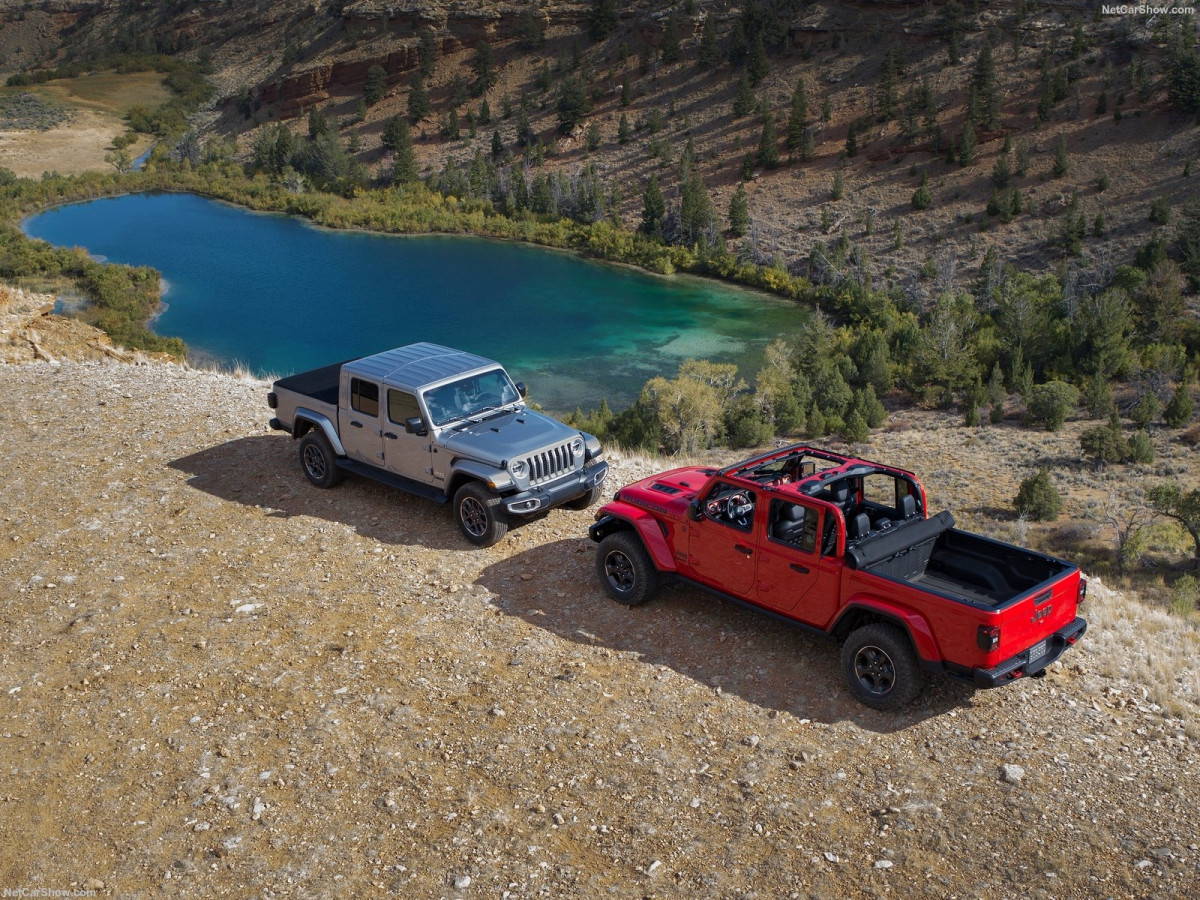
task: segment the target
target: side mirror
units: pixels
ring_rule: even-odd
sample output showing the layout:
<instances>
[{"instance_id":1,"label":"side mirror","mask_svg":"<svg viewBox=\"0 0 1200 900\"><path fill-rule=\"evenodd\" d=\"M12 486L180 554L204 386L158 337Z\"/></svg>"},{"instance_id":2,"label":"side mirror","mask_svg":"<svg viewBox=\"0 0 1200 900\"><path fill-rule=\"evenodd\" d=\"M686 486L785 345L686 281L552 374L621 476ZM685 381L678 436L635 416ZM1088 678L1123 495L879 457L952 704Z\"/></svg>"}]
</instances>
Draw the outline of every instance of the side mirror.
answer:
<instances>
[{"instance_id":1,"label":"side mirror","mask_svg":"<svg viewBox=\"0 0 1200 900\"><path fill-rule=\"evenodd\" d=\"M515 386L521 398L526 398L527 391L525 383L521 381L518 381Z\"/></svg>"},{"instance_id":2,"label":"side mirror","mask_svg":"<svg viewBox=\"0 0 1200 900\"><path fill-rule=\"evenodd\" d=\"M421 418L419 417L410 417L404 421L404 430L409 434L413 434L419 436L424 436L428 433Z\"/></svg>"},{"instance_id":3,"label":"side mirror","mask_svg":"<svg viewBox=\"0 0 1200 900\"><path fill-rule=\"evenodd\" d=\"M688 505L688 517L694 521L699 521L703 519L703 513L700 502L697 500Z\"/></svg>"}]
</instances>

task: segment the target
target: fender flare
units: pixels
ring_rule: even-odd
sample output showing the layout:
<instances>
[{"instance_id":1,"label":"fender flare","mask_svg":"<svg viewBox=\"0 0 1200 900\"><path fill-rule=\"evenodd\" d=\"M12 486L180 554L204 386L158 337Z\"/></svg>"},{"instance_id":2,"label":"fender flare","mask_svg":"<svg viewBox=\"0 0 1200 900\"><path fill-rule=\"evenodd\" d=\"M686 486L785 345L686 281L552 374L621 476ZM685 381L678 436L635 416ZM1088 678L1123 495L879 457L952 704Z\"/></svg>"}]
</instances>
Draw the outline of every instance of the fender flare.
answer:
<instances>
[{"instance_id":1,"label":"fender flare","mask_svg":"<svg viewBox=\"0 0 1200 900\"><path fill-rule=\"evenodd\" d=\"M466 459L458 459L451 462L450 475L447 485L456 489L457 483L461 480L475 480L483 482L498 493L510 491L516 487L508 472L498 468Z\"/></svg>"},{"instance_id":2,"label":"fender flare","mask_svg":"<svg viewBox=\"0 0 1200 900\"><path fill-rule=\"evenodd\" d=\"M874 620L883 620L895 625L906 633L923 665L940 667L945 661L929 623L921 614L907 607L868 594L856 594L849 599L830 631L844 638L842 623L849 617L864 613Z\"/></svg>"},{"instance_id":3,"label":"fender flare","mask_svg":"<svg viewBox=\"0 0 1200 900\"><path fill-rule=\"evenodd\" d=\"M308 430L300 427L302 422L306 422L313 427L320 429L328 440L335 454L341 458L347 455L336 428L329 418L323 414L304 407L298 407L295 414L293 433L293 437L301 437Z\"/></svg>"},{"instance_id":4,"label":"fender flare","mask_svg":"<svg viewBox=\"0 0 1200 900\"><path fill-rule=\"evenodd\" d=\"M660 571L672 573L677 571L675 561L661 524L654 516L632 505L616 501L602 508L595 523L589 527L589 536L597 543L609 534L622 530L631 530L637 533L655 565Z\"/></svg>"}]
</instances>

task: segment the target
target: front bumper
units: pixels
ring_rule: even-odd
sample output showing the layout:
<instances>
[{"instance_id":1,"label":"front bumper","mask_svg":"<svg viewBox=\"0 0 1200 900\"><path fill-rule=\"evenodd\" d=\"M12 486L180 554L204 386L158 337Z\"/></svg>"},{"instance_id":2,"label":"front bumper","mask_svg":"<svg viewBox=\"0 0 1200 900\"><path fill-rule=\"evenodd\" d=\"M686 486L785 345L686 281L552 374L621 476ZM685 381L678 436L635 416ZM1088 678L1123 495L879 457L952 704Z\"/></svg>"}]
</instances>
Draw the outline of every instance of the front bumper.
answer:
<instances>
[{"instance_id":1,"label":"front bumper","mask_svg":"<svg viewBox=\"0 0 1200 900\"><path fill-rule=\"evenodd\" d=\"M1044 670L1055 661L1085 633L1087 625L1085 620L1077 617L1068 625L1047 637L1045 643L1045 651L1033 659L1029 659L1030 651L1035 648L1028 648L991 669L974 669L972 680L977 687L995 687L1007 684L1020 677L1036 677L1044 674Z\"/></svg>"},{"instance_id":2,"label":"front bumper","mask_svg":"<svg viewBox=\"0 0 1200 900\"><path fill-rule=\"evenodd\" d=\"M608 463L602 459L591 461L578 471L563 479L550 484L536 487L503 498L504 508L510 516L529 516L561 505L579 497L598 486L605 480L608 472Z\"/></svg>"}]
</instances>

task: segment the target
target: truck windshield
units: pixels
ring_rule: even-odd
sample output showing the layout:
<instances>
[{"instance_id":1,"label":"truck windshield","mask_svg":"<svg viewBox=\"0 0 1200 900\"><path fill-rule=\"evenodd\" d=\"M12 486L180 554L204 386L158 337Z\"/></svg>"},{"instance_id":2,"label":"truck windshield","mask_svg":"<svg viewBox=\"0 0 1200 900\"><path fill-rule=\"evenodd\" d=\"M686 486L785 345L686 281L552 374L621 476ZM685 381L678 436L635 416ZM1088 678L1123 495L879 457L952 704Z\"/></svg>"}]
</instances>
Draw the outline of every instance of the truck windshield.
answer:
<instances>
[{"instance_id":1,"label":"truck windshield","mask_svg":"<svg viewBox=\"0 0 1200 900\"><path fill-rule=\"evenodd\" d=\"M519 394L506 373L501 369L495 369L480 374L469 376L428 391L424 395L427 407L435 425L439 426L516 402L519 398Z\"/></svg>"}]
</instances>

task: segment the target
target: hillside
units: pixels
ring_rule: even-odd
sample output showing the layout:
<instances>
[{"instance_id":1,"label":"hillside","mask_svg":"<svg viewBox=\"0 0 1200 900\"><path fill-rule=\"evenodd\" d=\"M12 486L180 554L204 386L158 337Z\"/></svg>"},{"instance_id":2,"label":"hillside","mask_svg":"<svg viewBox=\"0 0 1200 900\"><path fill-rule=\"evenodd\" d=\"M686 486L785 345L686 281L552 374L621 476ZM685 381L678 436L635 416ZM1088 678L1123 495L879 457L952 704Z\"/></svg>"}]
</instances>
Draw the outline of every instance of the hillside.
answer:
<instances>
[{"instance_id":1,"label":"hillside","mask_svg":"<svg viewBox=\"0 0 1200 900\"><path fill-rule=\"evenodd\" d=\"M206 132L235 137L246 160L261 127L282 121L301 136L314 109L326 117L373 177L387 179L392 159L379 145L386 121L407 111L412 77L422 65L422 40L436 57L424 82L432 108L415 126L420 174L440 173L448 159L468 162L478 149L490 157L494 130L508 153L537 170L576 175L592 164L606 193L619 188L618 212L629 226L639 222L645 181L656 173L671 205L680 202L679 165L688 140L722 226L749 154L754 172L746 184L751 223L747 237L725 236L748 256L824 280L875 278L920 303L947 284L970 285L990 247L1004 262L1039 272L1067 264L1094 280L1129 259L1157 227L1169 240L1198 188L1188 165L1200 156L1195 117L1172 102L1173 62L1195 32L1191 18L1100 15L1095 4L928 4L815 2L547 3L336 2L112 4L10 0L5 6L0 68L28 67L116 50L159 50L207 60L221 96L204 119ZM1020 193L1021 212L989 214L994 167L1001 154L1020 172L1017 155L1028 153L1028 169L1006 181ZM806 85L811 161L792 160L785 142L793 92L801 80ZM558 130L560 88L581 77L590 108L569 135ZM985 46L991 48L995 93L984 113L971 100ZM765 108L774 118L781 164L771 169L757 160ZM736 35L747 28L764 34L765 56L731 65ZM518 147L518 114L502 114L506 101L526 104L539 151ZM733 115L740 76L750 68L760 80L751 89L756 112ZM386 73L386 96L373 106L362 106L365 80L373 65ZM493 84L483 94L472 88L481 46L487 48ZM713 64L697 65L710 20L719 54ZM1062 249L1062 232L1087 223L1076 253ZM452 108L461 120L461 138L450 141L442 133ZM914 211L911 200L926 175L931 205ZM1058 139L1066 141L1067 172L1053 175ZM963 157L964 125L972 113L974 152ZM669 34L679 37L678 62L663 61ZM491 114L488 124L467 125L486 98ZM1154 200L1167 201L1166 222L1149 221ZM609 10L602 39L592 40L598 10ZM623 113L633 130L627 143L617 137ZM856 129L854 156L847 156L849 128ZM594 124L598 145L588 151L587 132Z\"/></svg>"},{"instance_id":2,"label":"hillside","mask_svg":"<svg viewBox=\"0 0 1200 900\"><path fill-rule=\"evenodd\" d=\"M981 694L941 681L900 715L878 714L848 701L836 673L836 648L682 587L635 611L611 603L594 582L587 513L559 511L484 552L465 548L444 508L357 480L329 493L310 487L297 469L294 443L266 428L265 383L140 359L118 362L98 335L42 314L45 298L6 291L0 301L3 485L0 489L0 631L0 772L0 884L25 890L96 890L101 897L183 892L189 896L267 896L752 897L1186 897L1199 882L1200 699L1195 628L1091 581L1088 636L1044 678ZM932 496L968 517L980 471L1002 497L1040 454L1071 454L1069 433L1032 443L998 429L990 445L934 414L916 414L869 449L926 475ZM645 475L657 462L615 454L614 483Z\"/></svg>"}]
</instances>

